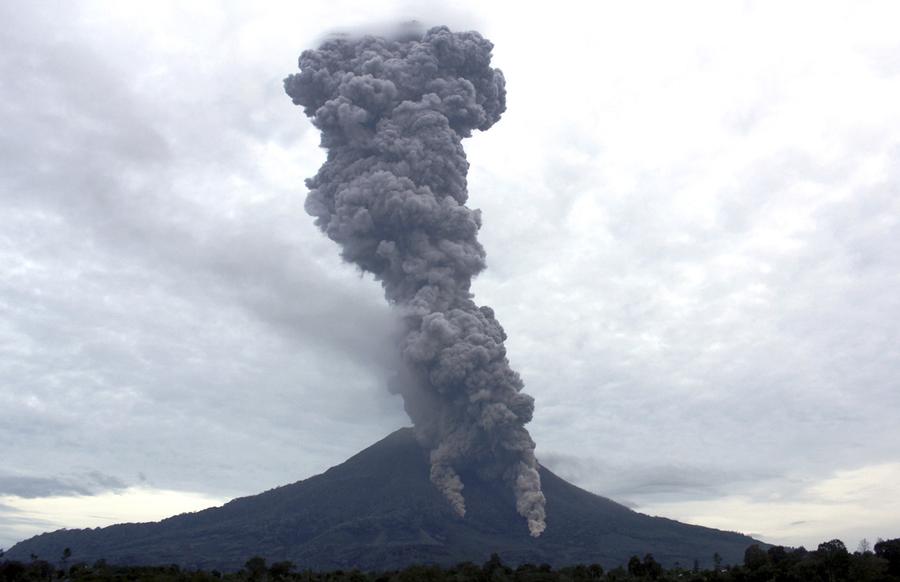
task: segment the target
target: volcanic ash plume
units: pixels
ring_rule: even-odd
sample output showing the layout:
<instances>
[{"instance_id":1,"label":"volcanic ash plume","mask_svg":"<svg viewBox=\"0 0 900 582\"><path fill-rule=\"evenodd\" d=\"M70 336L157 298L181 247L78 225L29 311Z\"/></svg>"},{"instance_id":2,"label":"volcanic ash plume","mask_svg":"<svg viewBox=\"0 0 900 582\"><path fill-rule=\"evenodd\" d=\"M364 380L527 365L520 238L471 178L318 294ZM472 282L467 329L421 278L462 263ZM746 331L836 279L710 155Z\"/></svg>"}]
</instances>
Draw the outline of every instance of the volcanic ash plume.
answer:
<instances>
[{"instance_id":1,"label":"volcanic ash plume","mask_svg":"<svg viewBox=\"0 0 900 582\"><path fill-rule=\"evenodd\" d=\"M485 478L504 479L514 490L518 512L527 519L530 534L538 537L545 527L545 507L533 442L524 426L533 416L533 398L521 392L524 383L510 367L504 345L506 335L490 308L477 306L470 291L471 279L485 267L485 253L476 236L481 224L480 212L466 207L468 163L460 141L475 129L490 129L505 109L505 82L501 71L490 67L492 44L475 32L453 33L446 27L436 27L421 36L389 39L370 36L328 40L317 50L304 51L299 60L300 72L285 79L286 92L322 132L322 146L327 149L327 160L314 177L306 181L310 190L305 208L326 235L341 245L343 258L372 273L382 283L387 299L400 309L406 332L399 345L412 377L397 387L421 441L430 448L431 480L461 516L465 513L464 487L458 471L468 467Z\"/></svg>"}]
</instances>

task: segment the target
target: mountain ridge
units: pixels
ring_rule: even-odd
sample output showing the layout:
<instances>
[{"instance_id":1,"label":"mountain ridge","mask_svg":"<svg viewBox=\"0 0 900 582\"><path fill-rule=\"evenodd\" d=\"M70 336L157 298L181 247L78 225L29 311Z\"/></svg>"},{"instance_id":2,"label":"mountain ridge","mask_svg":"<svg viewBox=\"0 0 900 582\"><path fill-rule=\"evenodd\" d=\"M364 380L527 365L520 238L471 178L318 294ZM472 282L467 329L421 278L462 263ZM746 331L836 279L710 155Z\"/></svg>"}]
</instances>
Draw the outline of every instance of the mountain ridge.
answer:
<instances>
[{"instance_id":1,"label":"mountain ridge","mask_svg":"<svg viewBox=\"0 0 900 582\"><path fill-rule=\"evenodd\" d=\"M237 570L250 556L259 555L270 561L291 560L300 568L381 570L399 568L416 563L454 564L465 561L482 562L495 552L507 563L548 563L555 566L597 562L608 568L627 562L629 556L650 553L664 565L710 564L716 552L728 563L741 562L745 548L758 541L742 534L685 524L665 518L647 516L569 483L542 466L540 471L547 502L547 529L540 538L532 538L521 516L516 513L512 492L502 483L482 481L476 474L462 471L467 505L466 517L459 517L430 482L428 458L409 428L403 428L320 474L252 496L237 498L221 506L170 517L158 522L119 524L103 528L64 530L42 534L15 544L7 552L7 558L26 560L32 553L44 557L61 555L64 548L71 548L74 560L90 562L101 558L118 564L173 564L204 569Z\"/></svg>"}]
</instances>

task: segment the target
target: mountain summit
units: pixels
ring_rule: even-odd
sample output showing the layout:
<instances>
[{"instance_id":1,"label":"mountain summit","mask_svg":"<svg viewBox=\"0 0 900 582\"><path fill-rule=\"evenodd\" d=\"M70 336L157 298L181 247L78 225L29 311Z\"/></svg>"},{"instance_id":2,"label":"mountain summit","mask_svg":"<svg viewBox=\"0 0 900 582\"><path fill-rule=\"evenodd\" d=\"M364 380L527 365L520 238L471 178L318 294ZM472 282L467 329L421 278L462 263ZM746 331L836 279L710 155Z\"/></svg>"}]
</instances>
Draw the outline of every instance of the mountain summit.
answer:
<instances>
[{"instance_id":1,"label":"mountain summit","mask_svg":"<svg viewBox=\"0 0 900 582\"><path fill-rule=\"evenodd\" d=\"M237 570L250 556L259 555L271 561L290 560L303 569L393 569L416 563L456 564L463 561L484 562L494 551L507 563L548 563L555 566L577 563L599 563L608 568L627 562L629 556L650 553L663 564L709 564L716 552L728 563L741 562L744 550L756 541L747 536L644 515L572 485L542 466L539 471L547 501L547 530L538 538L531 537L516 510L513 494L501 483L487 482L463 471L467 504L466 517L459 517L429 479L429 459L408 427L395 432L342 463L317 476L253 496L236 499L224 505L151 523L117 525L101 528L44 533L14 545L7 553L9 559L27 560L32 553L45 558L62 555L64 547L71 548L73 559L90 563L101 558L120 564L177 564L208 569Z\"/></svg>"}]
</instances>

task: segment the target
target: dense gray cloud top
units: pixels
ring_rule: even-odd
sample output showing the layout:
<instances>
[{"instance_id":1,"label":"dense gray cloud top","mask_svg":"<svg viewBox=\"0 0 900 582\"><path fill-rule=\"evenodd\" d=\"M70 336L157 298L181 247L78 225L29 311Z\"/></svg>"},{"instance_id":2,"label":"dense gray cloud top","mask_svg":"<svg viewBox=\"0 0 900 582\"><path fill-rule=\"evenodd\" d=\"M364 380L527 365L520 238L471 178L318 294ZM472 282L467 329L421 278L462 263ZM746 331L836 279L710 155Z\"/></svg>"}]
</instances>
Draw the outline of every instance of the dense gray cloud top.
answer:
<instances>
[{"instance_id":1,"label":"dense gray cloud top","mask_svg":"<svg viewBox=\"0 0 900 582\"><path fill-rule=\"evenodd\" d=\"M306 209L323 232L342 246L342 257L379 279L390 302L398 308L406 330L399 344L410 374L392 388L401 395L421 441L431 450L431 479L461 516L466 512L460 468L475 468L486 476L504 479L514 489L519 513L526 518L531 534L538 537L545 527L544 501L534 451L535 445L524 425L533 418L534 400L522 392L523 382L506 359L505 333L490 308L476 305L471 290L472 278L485 268L485 252L476 236L481 224L480 212L467 207L467 161L460 141L474 130L491 128L505 109L505 81L501 72L490 67L492 44L476 32L453 33L446 27L435 27L416 39L367 36L357 39L333 39L299 57L301 72L285 78L285 90L322 132L322 146L328 150L327 161L310 181Z\"/></svg>"}]
</instances>

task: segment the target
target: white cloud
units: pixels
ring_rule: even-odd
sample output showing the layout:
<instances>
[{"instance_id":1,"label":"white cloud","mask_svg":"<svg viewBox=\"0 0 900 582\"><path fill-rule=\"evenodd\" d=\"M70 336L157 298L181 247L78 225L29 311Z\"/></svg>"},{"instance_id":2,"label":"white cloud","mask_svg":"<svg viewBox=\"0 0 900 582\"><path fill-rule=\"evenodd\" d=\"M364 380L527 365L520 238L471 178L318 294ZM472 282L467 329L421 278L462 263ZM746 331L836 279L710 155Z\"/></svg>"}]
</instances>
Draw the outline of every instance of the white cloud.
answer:
<instances>
[{"instance_id":1,"label":"white cloud","mask_svg":"<svg viewBox=\"0 0 900 582\"><path fill-rule=\"evenodd\" d=\"M111 492L88 496L53 496L31 499L14 496L0 496L0 516L7 525L0 530L0 548L7 547L13 542L45 532L63 528L85 528L102 527L116 523L156 521L170 516L199 510L223 504L227 499L198 492L173 491L134 486L115 493Z\"/></svg>"},{"instance_id":2,"label":"white cloud","mask_svg":"<svg viewBox=\"0 0 900 582\"><path fill-rule=\"evenodd\" d=\"M820 543L836 537L852 548L863 538L871 540L894 537L900 528L900 463L884 463L851 470L838 471L832 476L819 482L811 483L785 498L777 488L767 492L761 489L754 495L730 495L703 500L660 503L639 507L640 511L727 530L749 532L766 542L794 546L802 545L812 550Z\"/></svg>"}]
</instances>

